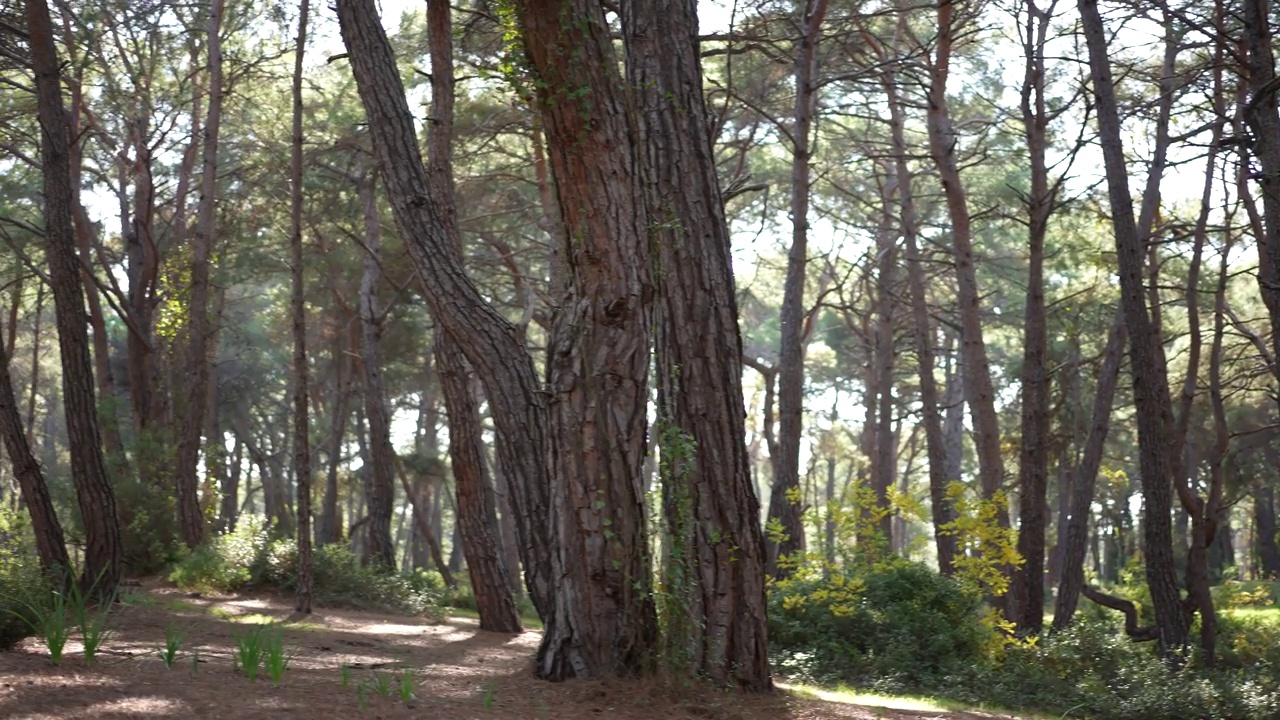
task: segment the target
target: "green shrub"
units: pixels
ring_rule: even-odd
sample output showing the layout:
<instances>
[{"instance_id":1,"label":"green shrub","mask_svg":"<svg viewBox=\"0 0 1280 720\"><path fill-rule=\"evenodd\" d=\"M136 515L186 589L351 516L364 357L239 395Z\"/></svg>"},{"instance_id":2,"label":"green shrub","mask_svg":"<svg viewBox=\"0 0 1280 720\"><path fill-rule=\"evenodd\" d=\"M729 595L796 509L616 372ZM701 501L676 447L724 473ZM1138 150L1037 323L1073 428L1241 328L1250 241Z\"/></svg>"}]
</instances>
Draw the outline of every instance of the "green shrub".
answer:
<instances>
[{"instance_id":1,"label":"green shrub","mask_svg":"<svg viewBox=\"0 0 1280 720\"><path fill-rule=\"evenodd\" d=\"M269 588L287 592L297 590L297 553L295 540L288 538L277 538L257 519L245 518L233 532L219 536L188 554L172 568L168 579L180 587L204 591L232 592L252 587ZM442 580L438 583L427 574L406 576L376 568L366 567L343 545L326 545L315 549L313 556L313 589L315 601L320 604L382 610L416 615L438 609L444 590Z\"/></svg>"},{"instance_id":2,"label":"green shrub","mask_svg":"<svg viewBox=\"0 0 1280 720\"><path fill-rule=\"evenodd\" d=\"M883 689L928 687L949 674L978 662L993 632L984 624L982 601L955 582L918 563L891 561L858 572L789 580L775 585L770 595L770 642L776 665L784 672L811 680L871 683Z\"/></svg>"},{"instance_id":3,"label":"green shrub","mask_svg":"<svg viewBox=\"0 0 1280 720\"><path fill-rule=\"evenodd\" d=\"M26 515L5 509L0 511L0 531L4 536L4 542L0 544L0 650L7 651L24 639L33 635L41 617L52 611L53 586L41 570L34 548L34 542Z\"/></svg>"}]
</instances>

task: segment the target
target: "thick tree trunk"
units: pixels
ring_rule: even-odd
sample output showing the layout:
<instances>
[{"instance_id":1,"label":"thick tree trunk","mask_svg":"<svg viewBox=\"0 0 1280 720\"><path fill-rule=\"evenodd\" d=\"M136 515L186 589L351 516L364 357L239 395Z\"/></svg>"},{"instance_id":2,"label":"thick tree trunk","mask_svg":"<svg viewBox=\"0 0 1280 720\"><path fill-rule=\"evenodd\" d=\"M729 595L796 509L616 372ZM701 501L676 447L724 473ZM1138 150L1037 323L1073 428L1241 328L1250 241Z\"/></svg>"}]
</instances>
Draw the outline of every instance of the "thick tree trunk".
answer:
<instances>
[{"instance_id":1,"label":"thick tree trunk","mask_svg":"<svg viewBox=\"0 0 1280 720\"><path fill-rule=\"evenodd\" d=\"M1089 536L1088 523L1094 496L1097 475L1103 458L1103 452L1110 425L1110 419L1127 337L1124 312L1118 309L1115 321L1109 334L1102 365L1098 373L1097 388L1091 415L1092 420L1080 463L1075 470L1063 553L1061 582L1058 590L1052 627L1055 631L1065 629L1073 618L1084 583L1084 564L1088 548Z\"/></svg>"},{"instance_id":2,"label":"thick tree trunk","mask_svg":"<svg viewBox=\"0 0 1280 720\"><path fill-rule=\"evenodd\" d=\"M208 318L210 261L214 243L219 134L223 98L220 35L225 0L211 0L206 31L209 71L209 106L204 128L201 194L192 246L190 293L188 304L188 344L186 360L185 394L176 461L175 485L179 522L184 541L189 548L194 548L203 542L205 530L198 499L198 468L210 366L208 342L210 333Z\"/></svg>"},{"instance_id":3,"label":"thick tree trunk","mask_svg":"<svg viewBox=\"0 0 1280 720\"><path fill-rule=\"evenodd\" d=\"M556 595L539 653L536 672L548 679L648 672L654 664L657 637L644 500L642 493L653 285L650 277L649 226L641 179L632 148L637 147L626 85L621 78L603 6L592 0L528 0L516 4L516 14L532 72L538 77L538 98L565 231L551 241L564 256L565 285L551 289L556 305L548 346L550 460L553 473L551 515L555 543Z\"/></svg>"},{"instance_id":4,"label":"thick tree trunk","mask_svg":"<svg viewBox=\"0 0 1280 720\"><path fill-rule=\"evenodd\" d=\"M24 432L9 368L9 356L4 347L5 343L0 342L0 434L21 491L21 498L31 518L37 553L42 567L50 576L65 579L71 568L62 530L41 468L31 449Z\"/></svg>"},{"instance_id":5,"label":"thick tree trunk","mask_svg":"<svg viewBox=\"0 0 1280 720\"><path fill-rule=\"evenodd\" d=\"M1271 327L1272 357L1280 360L1280 100L1276 94L1280 89L1276 69L1272 23L1273 9L1269 0L1243 0L1242 16L1247 54L1246 70L1251 96L1244 109L1244 118L1252 132L1252 154L1261 170L1255 176L1261 188L1263 209L1263 233L1256 237L1259 259L1257 282L1269 314ZM1280 364L1273 364L1272 372L1280 380Z\"/></svg>"},{"instance_id":6,"label":"thick tree trunk","mask_svg":"<svg viewBox=\"0 0 1280 720\"><path fill-rule=\"evenodd\" d=\"M1189 620L1181 601L1174 564L1171 527L1172 491L1175 461L1169 457L1169 432L1172 427L1172 411L1161 342L1155 331L1145 297L1144 268L1145 242L1139 228L1147 225L1135 221L1124 152L1121 139L1121 126L1107 47L1107 36L1096 0L1078 0L1088 52L1118 255L1122 305L1130 337L1133 392L1138 427L1146 575L1151 594L1162 655L1173 659L1187 644ZM1149 183L1159 174L1156 166ZM1166 107L1161 108L1162 115L1167 116Z\"/></svg>"},{"instance_id":7,"label":"thick tree trunk","mask_svg":"<svg viewBox=\"0 0 1280 720\"><path fill-rule=\"evenodd\" d=\"M484 384L498 433L503 437L500 463L510 482L527 585L540 615L548 618L552 608L553 549L548 519L550 476L547 453L547 402L518 330L485 301L463 270L460 258L441 224L414 132L412 118L392 50L378 18L374 0L339 0L337 7L343 36L370 127L374 149L383 173L396 221L422 283L421 291L439 325L454 338Z\"/></svg>"},{"instance_id":8,"label":"thick tree trunk","mask_svg":"<svg viewBox=\"0 0 1280 720\"><path fill-rule=\"evenodd\" d=\"M362 331L360 351L365 415L368 427L370 465L365 476L365 490L369 521L366 527L367 542L362 556L363 562L394 569L394 544L390 533L394 499L394 452L390 436L390 418L382 376L381 342L384 318L376 293L381 276L379 253L381 245L375 178L370 177L359 183L365 223L365 252L364 271L359 291L360 317Z\"/></svg>"},{"instance_id":9,"label":"thick tree trunk","mask_svg":"<svg viewBox=\"0 0 1280 720\"><path fill-rule=\"evenodd\" d=\"M1050 187L1046 157L1048 114L1045 98L1045 50L1053 5L1048 11L1038 8L1033 0L1028 0L1024 39L1026 65L1021 104L1023 127L1030 161L1031 179L1028 206L1028 281L1024 310L1023 366L1021 376L1021 438L1019 458L1019 528L1017 551L1025 562L1013 572L1006 613L1022 635L1038 635L1043 625L1044 603L1044 560L1048 516L1047 497L1049 454L1049 384L1044 269L1045 240L1050 216L1055 203L1056 187Z\"/></svg>"},{"instance_id":10,"label":"thick tree trunk","mask_svg":"<svg viewBox=\"0 0 1280 720\"><path fill-rule=\"evenodd\" d=\"M82 585L106 596L114 591L120 578L122 549L114 496L108 477L101 444L80 268L75 249L69 151L69 130L63 105L58 60L49 10L45 0L26 0L28 40L36 89L41 140L46 254L55 302L62 371L62 384L72 472L85 531Z\"/></svg>"},{"instance_id":11,"label":"thick tree trunk","mask_svg":"<svg viewBox=\"0 0 1280 720\"><path fill-rule=\"evenodd\" d=\"M504 566L494 492L488 476L479 405L472 392L468 366L464 356L447 332L438 332L435 356L449 422L449 448L457 501L456 525L467 562L482 630L513 633L522 631L520 616L506 582L508 569ZM460 256L463 245L457 223L452 161L452 146L454 115L454 67L450 7L446 0L428 0L427 17L432 73L432 119L428 131L429 170L442 225Z\"/></svg>"},{"instance_id":12,"label":"thick tree trunk","mask_svg":"<svg viewBox=\"0 0 1280 720\"><path fill-rule=\"evenodd\" d=\"M811 128L817 108L817 45L829 0L805 0L799 40L794 50L794 74L796 91L791 132L792 151L791 202L792 241L789 251L780 318L781 332L778 372L778 454L772 458L774 473L767 516L770 530L766 535L766 571L771 577L780 578L790 574L787 564L778 562L805 549L805 536L799 492L799 459L803 420L804 390L804 293L807 277L807 249L810 190Z\"/></svg>"},{"instance_id":13,"label":"thick tree trunk","mask_svg":"<svg viewBox=\"0 0 1280 720\"><path fill-rule=\"evenodd\" d=\"M659 421L665 524L672 542L663 573L673 619L664 646L669 669L686 668L716 683L760 691L770 689L764 580L765 550L747 450L742 388L742 345L738 325L730 246L704 100L697 37L697 3L693 0L657 0L647 3L627 2L622 10L629 83L640 90L636 99L651 228L659 225L653 241L657 254Z\"/></svg>"},{"instance_id":14,"label":"thick tree trunk","mask_svg":"<svg viewBox=\"0 0 1280 720\"><path fill-rule=\"evenodd\" d=\"M309 0L301 0L292 90L291 194L291 314L293 341L292 403L293 407L293 460L296 483L298 571L295 610L308 615L312 610L312 557L311 490L312 464L309 433L309 375L306 345L306 321L302 232L303 178L303 106L302 91L304 54L306 46Z\"/></svg>"}]
</instances>

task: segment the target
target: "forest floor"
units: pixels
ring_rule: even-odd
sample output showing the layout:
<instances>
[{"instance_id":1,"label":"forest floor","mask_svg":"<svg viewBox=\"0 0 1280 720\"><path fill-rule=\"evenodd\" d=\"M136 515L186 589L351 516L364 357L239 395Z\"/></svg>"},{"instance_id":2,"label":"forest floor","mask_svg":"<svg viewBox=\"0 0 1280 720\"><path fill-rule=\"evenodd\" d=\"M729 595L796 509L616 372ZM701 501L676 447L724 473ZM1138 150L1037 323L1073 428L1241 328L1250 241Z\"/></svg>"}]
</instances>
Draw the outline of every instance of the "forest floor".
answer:
<instances>
[{"instance_id":1,"label":"forest floor","mask_svg":"<svg viewBox=\"0 0 1280 720\"><path fill-rule=\"evenodd\" d=\"M201 597L151 584L127 592L109 622L110 634L91 667L86 665L78 634L68 643L60 666L53 666L42 641L31 637L0 657L0 718L266 718L320 720L335 718L523 719L680 720L993 720L1012 716L971 711L905 710L856 704L781 691L767 697L702 690L676 691L651 681L581 681L553 684L534 679L530 664L540 636L536 630L514 635L479 632L474 620L455 616L441 622L349 610L318 609L312 616L298 619L286 599L267 596ZM236 640L268 621L278 623L290 661L278 687L261 671L255 683L233 667ZM167 633L180 632L184 642L171 669L160 658Z\"/></svg>"}]
</instances>

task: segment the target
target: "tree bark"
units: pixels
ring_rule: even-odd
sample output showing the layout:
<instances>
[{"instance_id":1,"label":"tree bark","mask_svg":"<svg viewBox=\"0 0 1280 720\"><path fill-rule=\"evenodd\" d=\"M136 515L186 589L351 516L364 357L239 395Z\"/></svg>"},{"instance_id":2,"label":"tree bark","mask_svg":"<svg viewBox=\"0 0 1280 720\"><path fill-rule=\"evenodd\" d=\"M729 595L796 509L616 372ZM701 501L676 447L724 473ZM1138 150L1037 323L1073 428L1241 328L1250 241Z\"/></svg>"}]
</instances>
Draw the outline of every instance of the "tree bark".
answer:
<instances>
[{"instance_id":1,"label":"tree bark","mask_svg":"<svg viewBox=\"0 0 1280 720\"><path fill-rule=\"evenodd\" d=\"M66 580L71 568L62 530L42 471L25 435L9 368L9 355L4 347L5 343L0 342L0 434L21 491L21 498L31 518L37 553L42 568L50 577Z\"/></svg>"},{"instance_id":2,"label":"tree bark","mask_svg":"<svg viewBox=\"0 0 1280 720\"><path fill-rule=\"evenodd\" d=\"M345 344L349 342L349 331L350 323L346 321L346 314L340 311L334 321L339 326L335 331L332 352L332 362L336 379L336 391L334 395L334 406L330 420L329 436L326 442L326 459L327 465L325 491L322 503L318 543L328 544L341 542L343 525L338 510L339 491L338 482L338 468L341 462L343 441L349 413L348 404L351 393L351 368L345 352Z\"/></svg>"},{"instance_id":3,"label":"tree bark","mask_svg":"<svg viewBox=\"0 0 1280 720\"><path fill-rule=\"evenodd\" d=\"M1246 70L1251 96L1244 109L1244 119L1252 131L1252 154L1261 170L1256 175L1262 192L1263 216L1263 233L1256 237L1259 260L1257 282L1269 315L1271 327L1272 358L1280 358L1280 100L1276 94L1280 89L1280 80L1277 76L1271 25L1272 10L1270 0L1243 0L1242 16L1247 54ZM1272 373L1280 380L1280 364L1272 363Z\"/></svg>"},{"instance_id":4,"label":"tree bark","mask_svg":"<svg viewBox=\"0 0 1280 720\"><path fill-rule=\"evenodd\" d=\"M789 251L780 320L781 332L778 372L778 453L773 462L774 474L767 517L771 530L766 536L766 571L771 577L782 578L789 574L786 563L778 562L805 549L805 538L799 489L799 458L804 406L804 293L807 276L807 250L810 189L811 127L817 108L817 47L829 0L806 0L793 67L796 91L790 140L792 145L791 202L792 241Z\"/></svg>"},{"instance_id":5,"label":"tree bark","mask_svg":"<svg viewBox=\"0 0 1280 720\"><path fill-rule=\"evenodd\" d=\"M71 183L69 155L69 129L63 104L59 65L49 10L46 0L26 0L27 33L36 88L41 139L46 252L54 297L62 368L62 385L72 471L85 531L82 586L104 596L113 593L120 578L122 549L114 496L108 477L101 444L80 268L76 253L72 214L74 193Z\"/></svg>"},{"instance_id":6,"label":"tree bark","mask_svg":"<svg viewBox=\"0 0 1280 720\"><path fill-rule=\"evenodd\" d=\"M665 560L664 583L679 617L668 624L666 649L669 669L686 668L715 683L764 692L772 687L768 662L763 539L747 450L742 387L742 345L738 324L729 237L717 175L700 68L696 0L659 0L623 4L623 33L629 84L639 89L636 99L647 201L656 252L658 311L656 346L659 393L659 438L665 524L673 544Z\"/></svg>"},{"instance_id":7,"label":"tree bark","mask_svg":"<svg viewBox=\"0 0 1280 720\"><path fill-rule=\"evenodd\" d=\"M291 197L291 315L294 346L292 388L294 448L293 458L296 483L298 572L295 611L309 615L312 610L312 556L311 493L312 463L309 432L309 374L306 344L306 320L302 223L303 189L303 101L302 97L303 65L308 26L309 0L301 0L292 88Z\"/></svg>"},{"instance_id":8,"label":"tree bark","mask_svg":"<svg viewBox=\"0 0 1280 720\"><path fill-rule=\"evenodd\" d=\"M488 477L479 406L472 392L466 359L446 331L437 333L435 355L449 423L449 448L457 502L456 522L468 567L482 630L510 633L522 632L521 620L513 598L508 590L493 488ZM429 171L441 221L458 254L462 255L462 244L457 222L453 174L454 76L451 11L447 0L429 0L426 9L432 73L432 119L428 132Z\"/></svg>"},{"instance_id":9,"label":"tree bark","mask_svg":"<svg viewBox=\"0 0 1280 720\"><path fill-rule=\"evenodd\" d=\"M1030 192L1028 196L1028 281L1024 310L1023 364L1021 378L1021 438L1019 458L1019 528L1017 551L1025 562L1013 572L1007 605L1008 617L1023 635L1038 635L1042 629L1044 610L1044 562L1048 514L1047 499L1049 452L1049 385L1044 270L1045 241L1049 219L1055 203L1056 187L1050 185L1046 158L1048 117L1045 98L1045 53L1052 10L1041 10L1033 0L1028 0L1023 38L1026 64L1021 103L1023 128L1030 162Z\"/></svg>"},{"instance_id":10,"label":"tree bark","mask_svg":"<svg viewBox=\"0 0 1280 720\"><path fill-rule=\"evenodd\" d=\"M1110 331L1101 368L1098 373L1097 388L1091 415L1092 420L1080 463L1075 469L1062 563L1061 582L1058 590L1052 627L1056 632L1065 629L1073 618L1084 583L1084 564L1088 548L1089 536L1088 522L1093 502L1097 475L1101 466L1106 439L1109 432L1110 419L1127 337L1124 311L1117 309L1117 315Z\"/></svg>"},{"instance_id":11,"label":"tree bark","mask_svg":"<svg viewBox=\"0 0 1280 720\"><path fill-rule=\"evenodd\" d=\"M1280 547L1277 542L1277 527L1274 489L1261 481L1256 481L1253 494L1256 542L1259 561L1261 579L1280 579Z\"/></svg>"},{"instance_id":12,"label":"tree bark","mask_svg":"<svg viewBox=\"0 0 1280 720\"><path fill-rule=\"evenodd\" d=\"M527 585L541 617L548 618L552 607L553 554L548 516L550 477L547 453L547 403L518 330L485 301L464 272L461 261L441 224L414 132L412 118L391 47L379 21L374 0L339 0L337 6L342 34L369 123L374 149L384 176L396 222L422 283L421 290L438 324L454 338L484 384L498 432L502 437L500 463L510 482Z\"/></svg>"},{"instance_id":13,"label":"tree bark","mask_svg":"<svg viewBox=\"0 0 1280 720\"><path fill-rule=\"evenodd\" d=\"M1128 328L1133 390L1139 437L1140 469L1143 499L1143 525L1147 583L1151 591L1162 656L1171 659L1186 646L1189 622L1178 591L1172 545L1171 518L1174 463L1168 452L1172 422L1171 403L1161 342L1155 331L1145 297L1144 271L1145 239L1139 228L1148 224L1135 221L1121 134L1121 126L1107 47L1107 36L1096 0L1078 0L1088 50L1099 133L1104 159L1118 258L1123 311ZM1159 190L1144 197L1144 221L1148 202L1155 202ZM1156 164L1148 183L1156 182L1161 166ZM1167 109L1162 103L1161 114L1167 118Z\"/></svg>"},{"instance_id":14,"label":"tree bark","mask_svg":"<svg viewBox=\"0 0 1280 720\"><path fill-rule=\"evenodd\" d=\"M176 460L175 484L178 514L183 538L188 548L195 548L203 542L205 530L198 500L198 468L210 366L208 343L210 332L208 319L210 259L214 243L219 137L223 97L220 34L225 0L211 0L206 30L209 73L209 105L203 133L203 162L196 230L192 238L191 280L188 307L188 344L186 362L185 399Z\"/></svg>"},{"instance_id":15,"label":"tree bark","mask_svg":"<svg viewBox=\"0 0 1280 720\"><path fill-rule=\"evenodd\" d=\"M648 672L654 665L657 636L644 499L642 492L653 288L650 276L649 227L639 166L631 148L637 147L627 88L622 79L603 7L592 0L527 0L516 4L516 16L531 69L536 76L539 105L564 229L552 242L564 256L565 285L551 289L556 303L548 344L550 461L553 480L550 518L555 541L556 594L538 655L537 673L548 679Z\"/></svg>"},{"instance_id":16,"label":"tree bark","mask_svg":"<svg viewBox=\"0 0 1280 720\"><path fill-rule=\"evenodd\" d=\"M382 376L381 340L383 331L383 314L376 293L381 274L379 257L381 245L375 178L366 178L359 186L365 223L365 252L364 271L359 291L362 334L360 352L363 383L365 416L367 420L370 464L364 479L369 521L366 528L367 543L362 557L363 562L391 569L395 567L394 546L391 535L391 526L394 498L394 452L390 437L390 418Z\"/></svg>"}]
</instances>

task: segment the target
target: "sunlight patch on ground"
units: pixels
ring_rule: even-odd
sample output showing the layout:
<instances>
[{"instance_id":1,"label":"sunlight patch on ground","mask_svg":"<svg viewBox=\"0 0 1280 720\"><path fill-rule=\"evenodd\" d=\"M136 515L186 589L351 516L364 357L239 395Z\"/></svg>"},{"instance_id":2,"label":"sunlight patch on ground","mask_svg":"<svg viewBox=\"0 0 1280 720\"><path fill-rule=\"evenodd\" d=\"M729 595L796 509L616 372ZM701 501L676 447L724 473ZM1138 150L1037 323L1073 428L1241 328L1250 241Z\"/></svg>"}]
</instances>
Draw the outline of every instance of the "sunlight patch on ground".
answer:
<instances>
[{"instance_id":1,"label":"sunlight patch on ground","mask_svg":"<svg viewBox=\"0 0 1280 720\"><path fill-rule=\"evenodd\" d=\"M112 714L122 714L130 717L147 716L180 717L189 712L187 704L177 700L153 696L135 696L96 703L84 709L87 717L93 717Z\"/></svg>"},{"instance_id":2,"label":"sunlight patch on ground","mask_svg":"<svg viewBox=\"0 0 1280 720\"><path fill-rule=\"evenodd\" d=\"M783 683L778 682L777 687L809 697L835 703L886 708L895 710L948 713L951 709L935 701L925 697L891 696L864 693L849 689L828 690L806 685Z\"/></svg>"}]
</instances>

